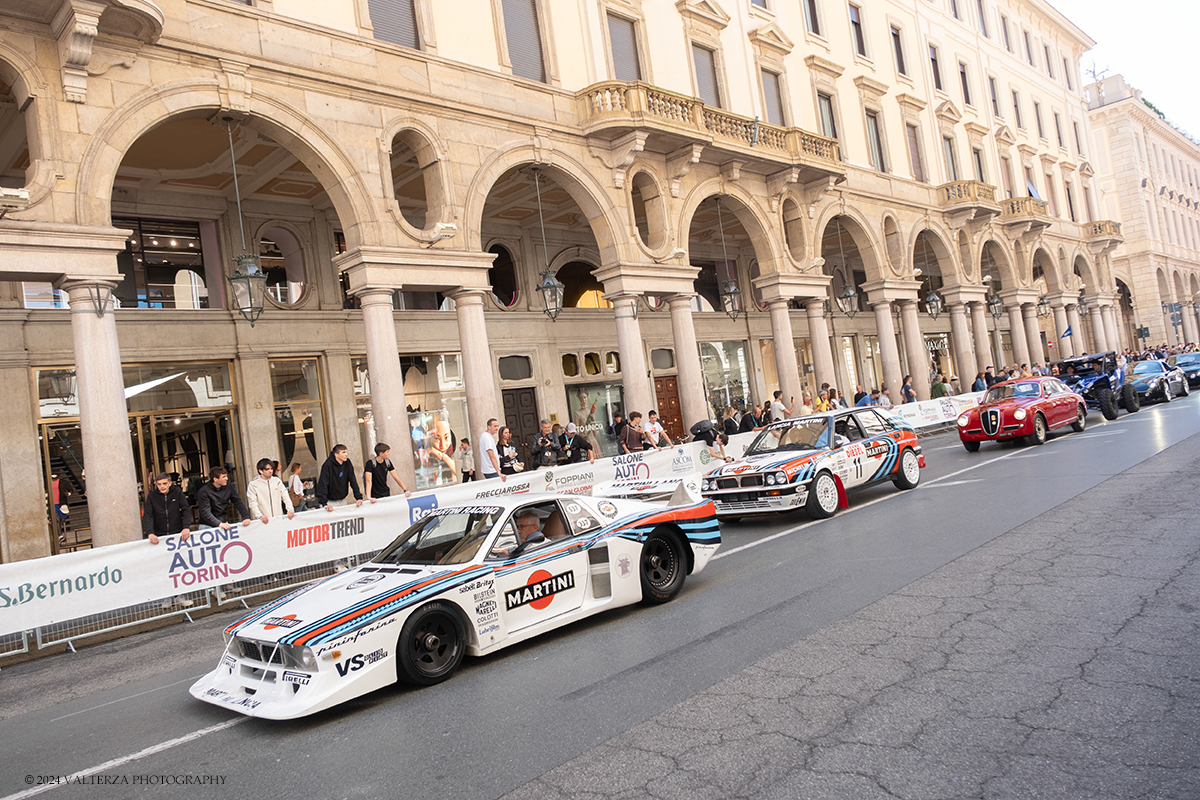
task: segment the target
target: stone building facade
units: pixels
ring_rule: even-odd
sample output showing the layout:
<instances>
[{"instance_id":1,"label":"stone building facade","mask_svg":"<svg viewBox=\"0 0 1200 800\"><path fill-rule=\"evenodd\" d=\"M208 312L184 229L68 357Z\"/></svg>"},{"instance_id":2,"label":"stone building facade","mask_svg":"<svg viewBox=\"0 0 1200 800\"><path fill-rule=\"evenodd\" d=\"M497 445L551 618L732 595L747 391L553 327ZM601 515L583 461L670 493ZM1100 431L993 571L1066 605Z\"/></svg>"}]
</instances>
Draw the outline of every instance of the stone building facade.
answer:
<instances>
[{"instance_id":1,"label":"stone building facade","mask_svg":"<svg viewBox=\"0 0 1200 800\"><path fill-rule=\"evenodd\" d=\"M1129 311L1128 338L1141 346L1200 342L1200 318L1197 314L1200 286L1200 147L1194 139L1168 121L1164 113L1145 100L1137 89L1128 85L1120 74L1089 84L1085 90L1096 148L1095 171L1105 215L1121 222L1124 242L1112 252L1113 277ZM1142 328L1147 336L1137 337L1137 328Z\"/></svg>"},{"instance_id":2,"label":"stone building facade","mask_svg":"<svg viewBox=\"0 0 1200 800\"><path fill-rule=\"evenodd\" d=\"M444 449L495 417L523 434L541 417L577 422L606 450L613 412L659 408L677 437L699 419L764 400L779 386L787 403L827 382L852 394L856 385L898 388L908 372L922 398L939 370L966 386L986 365L1030 362L1127 344L1109 254L1120 241L1120 225L1096 216L1087 111L1076 64L1092 40L1041 0L837 3L832 0L591 0L573 5L540 0L250 0L0 0L0 185L12 207L0 222L0 388L9 415L0 433L0 556L6 561L137 538L140 494L160 469L192 488L212 466L224 464L243 486L261 457L297 463L310 479L334 442L346 443L359 464L377 440L392 444L404 475L425 487L449 479ZM252 252L268 274L268 307L252 325L230 301L233 256ZM565 285L563 311L551 321L537 292L547 273Z\"/></svg>"}]
</instances>

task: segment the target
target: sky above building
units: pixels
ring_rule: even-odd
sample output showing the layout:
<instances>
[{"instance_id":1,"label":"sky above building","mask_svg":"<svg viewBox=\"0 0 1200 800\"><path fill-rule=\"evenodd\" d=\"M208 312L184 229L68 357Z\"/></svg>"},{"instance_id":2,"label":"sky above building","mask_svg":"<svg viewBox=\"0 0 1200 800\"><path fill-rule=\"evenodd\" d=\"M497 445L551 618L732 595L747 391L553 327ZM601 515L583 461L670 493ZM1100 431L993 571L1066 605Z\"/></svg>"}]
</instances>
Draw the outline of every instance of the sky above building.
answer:
<instances>
[{"instance_id":1,"label":"sky above building","mask_svg":"<svg viewBox=\"0 0 1200 800\"><path fill-rule=\"evenodd\" d=\"M1097 42L1097 46L1081 58L1080 73L1085 84L1092 82L1091 69L1108 76L1119 74L1173 121L1200 139L1200 100L1188 59L1200 49L1200 4L1190 0L1140 0L1132 3L1113 0L1050 0L1052 5Z\"/></svg>"}]
</instances>

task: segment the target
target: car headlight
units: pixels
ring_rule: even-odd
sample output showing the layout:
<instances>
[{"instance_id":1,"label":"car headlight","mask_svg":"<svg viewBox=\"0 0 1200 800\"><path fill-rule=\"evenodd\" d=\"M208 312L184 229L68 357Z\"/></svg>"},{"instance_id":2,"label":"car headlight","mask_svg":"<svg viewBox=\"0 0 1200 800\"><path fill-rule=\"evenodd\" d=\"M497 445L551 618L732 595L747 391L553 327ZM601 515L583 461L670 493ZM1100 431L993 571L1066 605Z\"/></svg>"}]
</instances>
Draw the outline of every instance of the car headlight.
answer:
<instances>
[{"instance_id":1,"label":"car headlight","mask_svg":"<svg viewBox=\"0 0 1200 800\"><path fill-rule=\"evenodd\" d=\"M776 480L774 473L768 473L765 478L765 483L768 485L775 485Z\"/></svg>"},{"instance_id":2,"label":"car headlight","mask_svg":"<svg viewBox=\"0 0 1200 800\"><path fill-rule=\"evenodd\" d=\"M713 482L706 478L702 480L702 491L709 491L712 487L712 483Z\"/></svg>"},{"instance_id":3,"label":"car headlight","mask_svg":"<svg viewBox=\"0 0 1200 800\"><path fill-rule=\"evenodd\" d=\"M776 473L776 485L782 485L788 483L788 479L787 474L781 471Z\"/></svg>"},{"instance_id":4,"label":"car headlight","mask_svg":"<svg viewBox=\"0 0 1200 800\"><path fill-rule=\"evenodd\" d=\"M1019 421L1025 419L1027 415L1027 411L1023 408L1019 408L1014 411L1014 418Z\"/></svg>"},{"instance_id":5,"label":"car headlight","mask_svg":"<svg viewBox=\"0 0 1200 800\"><path fill-rule=\"evenodd\" d=\"M957 422L958 426L962 427L966 427L969 422L969 414L963 414L958 417Z\"/></svg>"}]
</instances>

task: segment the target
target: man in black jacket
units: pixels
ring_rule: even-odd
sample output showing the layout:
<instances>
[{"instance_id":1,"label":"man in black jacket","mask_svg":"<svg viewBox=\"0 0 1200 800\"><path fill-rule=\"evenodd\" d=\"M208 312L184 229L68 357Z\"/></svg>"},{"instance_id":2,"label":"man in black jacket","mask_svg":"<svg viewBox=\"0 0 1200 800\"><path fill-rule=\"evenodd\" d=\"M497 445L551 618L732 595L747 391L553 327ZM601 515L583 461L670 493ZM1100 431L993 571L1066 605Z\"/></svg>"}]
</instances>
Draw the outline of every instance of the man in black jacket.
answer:
<instances>
[{"instance_id":1,"label":"man in black jacket","mask_svg":"<svg viewBox=\"0 0 1200 800\"><path fill-rule=\"evenodd\" d=\"M227 530L232 526L226 520L229 506L231 502L242 517L242 526L248 526L250 522L250 512L234 485L229 482L227 470L220 466L210 469L210 481L204 484L197 493L198 514L202 524Z\"/></svg>"},{"instance_id":2,"label":"man in black jacket","mask_svg":"<svg viewBox=\"0 0 1200 800\"><path fill-rule=\"evenodd\" d=\"M190 505L179 486L174 485L169 474L162 473L155 477L155 490L147 494L143 514L143 538L148 538L151 544L158 544L160 536L182 534L181 541L186 542L190 536L192 517Z\"/></svg>"},{"instance_id":3,"label":"man in black jacket","mask_svg":"<svg viewBox=\"0 0 1200 800\"><path fill-rule=\"evenodd\" d=\"M540 422L540 430L533 435L530 441L529 450L534 469L545 469L556 465L561 445L558 438L552 433L550 420L543 418Z\"/></svg>"},{"instance_id":4,"label":"man in black jacket","mask_svg":"<svg viewBox=\"0 0 1200 800\"><path fill-rule=\"evenodd\" d=\"M316 502L328 511L332 511L335 506L349 505L348 494L353 491L356 506L362 506L363 496L359 488L354 470L348 462L348 447L337 443L322 466L316 486Z\"/></svg>"}]
</instances>

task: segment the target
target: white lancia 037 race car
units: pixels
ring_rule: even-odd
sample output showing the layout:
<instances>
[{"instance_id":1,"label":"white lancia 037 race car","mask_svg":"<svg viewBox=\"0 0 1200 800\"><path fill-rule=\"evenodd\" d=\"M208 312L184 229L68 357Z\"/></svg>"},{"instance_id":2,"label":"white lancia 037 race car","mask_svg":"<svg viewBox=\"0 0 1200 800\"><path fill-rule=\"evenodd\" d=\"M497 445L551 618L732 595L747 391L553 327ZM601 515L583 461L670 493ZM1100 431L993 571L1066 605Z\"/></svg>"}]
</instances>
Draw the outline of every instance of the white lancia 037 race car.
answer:
<instances>
[{"instance_id":1,"label":"white lancia 037 race car","mask_svg":"<svg viewBox=\"0 0 1200 800\"><path fill-rule=\"evenodd\" d=\"M399 681L428 686L448 678L466 654L484 655L607 609L641 602L664 603L679 593L686 575L701 570L721 544L714 504L699 498L695 479L690 479L668 505L570 495L521 495L437 509L410 527L369 562L309 585L251 612L225 629L226 649L217 667L190 687L193 697L258 718L287 719L311 714Z\"/></svg>"}]
</instances>

